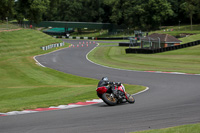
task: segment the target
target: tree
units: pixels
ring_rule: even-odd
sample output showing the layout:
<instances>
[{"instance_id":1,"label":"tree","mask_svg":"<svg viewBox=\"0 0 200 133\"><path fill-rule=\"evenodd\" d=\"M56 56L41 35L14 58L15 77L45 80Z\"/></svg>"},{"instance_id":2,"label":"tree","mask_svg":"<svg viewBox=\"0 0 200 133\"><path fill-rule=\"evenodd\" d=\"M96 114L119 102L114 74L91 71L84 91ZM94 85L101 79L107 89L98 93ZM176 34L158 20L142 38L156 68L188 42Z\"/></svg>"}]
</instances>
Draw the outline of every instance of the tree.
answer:
<instances>
[{"instance_id":1,"label":"tree","mask_svg":"<svg viewBox=\"0 0 200 133\"><path fill-rule=\"evenodd\" d=\"M28 11L29 11L28 14L27 18L29 19L31 23L33 22L37 24L38 23L41 21L42 21L42 17L45 12L46 12L47 8L49 5L49 0L33 0L30 5L30 7Z\"/></svg>"},{"instance_id":2,"label":"tree","mask_svg":"<svg viewBox=\"0 0 200 133\"><path fill-rule=\"evenodd\" d=\"M173 24L177 25L179 21L185 21L186 19L186 18L183 12L180 7L180 6L183 2L185 0L168 0L168 1L171 5L171 7L174 13L171 17L170 15L169 17L165 22L164 20L163 24L168 25L175 25Z\"/></svg>"},{"instance_id":3,"label":"tree","mask_svg":"<svg viewBox=\"0 0 200 133\"><path fill-rule=\"evenodd\" d=\"M10 18L11 17L14 15L14 8L15 0L0 0L0 18L2 21L6 19L6 17Z\"/></svg>"},{"instance_id":4,"label":"tree","mask_svg":"<svg viewBox=\"0 0 200 133\"><path fill-rule=\"evenodd\" d=\"M104 12L101 16L102 22L106 23L110 23L111 21L110 17L112 14L112 10L113 4L115 0L102 0L104 1L100 4L102 4L101 7Z\"/></svg>"},{"instance_id":5,"label":"tree","mask_svg":"<svg viewBox=\"0 0 200 133\"><path fill-rule=\"evenodd\" d=\"M174 13L172 9L171 8L171 4L166 0L149 0L146 4L144 10L145 8L145 23L147 24L147 28L150 29L157 29L161 24L161 23L169 18L169 16L173 16Z\"/></svg>"},{"instance_id":6,"label":"tree","mask_svg":"<svg viewBox=\"0 0 200 133\"><path fill-rule=\"evenodd\" d=\"M144 6L145 1L141 0L139 1L126 1L123 6L124 10L124 21L125 21L124 23L129 27L133 27L137 29L137 28L142 29L143 29L145 24L144 23L144 12L145 14Z\"/></svg>"},{"instance_id":7,"label":"tree","mask_svg":"<svg viewBox=\"0 0 200 133\"><path fill-rule=\"evenodd\" d=\"M49 2L49 6L47 8L46 12L44 14L43 19L47 21L51 21L59 19L58 18L57 14L58 10L58 7L61 1L62 0L50 0Z\"/></svg>"},{"instance_id":8,"label":"tree","mask_svg":"<svg viewBox=\"0 0 200 133\"><path fill-rule=\"evenodd\" d=\"M102 22L104 15L103 17L104 13L104 9L102 7L103 2L100 0L83 0L83 4L84 2L83 6L85 14L88 20L85 21L91 20L89 21L93 22Z\"/></svg>"},{"instance_id":9,"label":"tree","mask_svg":"<svg viewBox=\"0 0 200 133\"><path fill-rule=\"evenodd\" d=\"M146 30L158 29L161 24L177 24L181 19L182 23L187 23L187 18L182 14L186 13L190 17L191 29L193 21L199 22L200 12L200 0L1 0L0 9L0 19L5 19L5 3L9 1L16 3L15 9L17 13L16 17L19 22L24 20L26 18L33 22L37 23L43 20L50 21L64 21L87 22L95 22L114 23L123 26L127 28L132 28ZM12 10L9 12L13 12Z\"/></svg>"},{"instance_id":10,"label":"tree","mask_svg":"<svg viewBox=\"0 0 200 133\"><path fill-rule=\"evenodd\" d=\"M17 13L16 14L16 19L19 21L17 22L22 24L22 22L23 22L25 17L27 16L28 8L30 4L29 1L25 0L18 0L15 5L15 8L17 9L15 9Z\"/></svg>"},{"instance_id":11,"label":"tree","mask_svg":"<svg viewBox=\"0 0 200 133\"><path fill-rule=\"evenodd\" d=\"M24 19L21 17L27 18L30 22L30 23L34 22L35 23L40 23L38 22L42 21L42 17L45 12L46 12L47 8L49 5L49 0L18 0L17 3L17 14L21 16L17 16L17 17L20 21L24 21L19 19Z\"/></svg>"},{"instance_id":12,"label":"tree","mask_svg":"<svg viewBox=\"0 0 200 133\"><path fill-rule=\"evenodd\" d=\"M69 21L82 22L102 22L102 18L104 13L104 11L102 7L102 3L101 0L61 0L61 1L58 7L58 12L59 20Z\"/></svg>"},{"instance_id":13,"label":"tree","mask_svg":"<svg viewBox=\"0 0 200 133\"><path fill-rule=\"evenodd\" d=\"M85 15L83 6L83 2L80 0L61 0L61 2L58 8L58 12L59 20L64 21L74 21L76 22L85 20Z\"/></svg>"},{"instance_id":14,"label":"tree","mask_svg":"<svg viewBox=\"0 0 200 133\"><path fill-rule=\"evenodd\" d=\"M197 13L198 10L199 12L199 6L200 0L186 0L185 2L181 4L181 7L189 17L190 18L191 30L194 28L192 28L193 22L193 15Z\"/></svg>"},{"instance_id":15,"label":"tree","mask_svg":"<svg viewBox=\"0 0 200 133\"><path fill-rule=\"evenodd\" d=\"M111 21L119 25L122 25L124 22L124 17L123 19L124 15L124 9L125 11L123 4L124 6L125 0L117 0L115 1L111 1L110 5L111 3L112 5L112 15L110 17Z\"/></svg>"},{"instance_id":16,"label":"tree","mask_svg":"<svg viewBox=\"0 0 200 133\"><path fill-rule=\"evenodd\" d=\"M142 29L146 28L147 30L150 29L157 29L161 24L163 22L168 19L168 17L173 15L173 11L171 8L171 4L166 0L147 0L149 1L141 0L134 0L130 1L124 0L115 0L113 4L112 14L111 18L112 22L119 24L119 25L124 24L127 28L130 27L138 27L139 29L143 28Z\"/></svg>"}]
</instances>

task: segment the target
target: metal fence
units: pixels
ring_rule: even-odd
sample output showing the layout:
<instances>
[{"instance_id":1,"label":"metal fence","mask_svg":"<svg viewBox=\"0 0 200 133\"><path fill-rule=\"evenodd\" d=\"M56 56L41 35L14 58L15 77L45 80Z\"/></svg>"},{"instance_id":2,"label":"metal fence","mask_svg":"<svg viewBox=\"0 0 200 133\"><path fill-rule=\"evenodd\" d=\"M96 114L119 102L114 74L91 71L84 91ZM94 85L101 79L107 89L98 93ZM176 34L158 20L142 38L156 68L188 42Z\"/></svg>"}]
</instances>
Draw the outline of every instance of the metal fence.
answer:
<instances>
[{"instance_id":1,"label":"metal fence","mask_svg":"<svg viewBox=\"0 0 200 133\"><path fill-rule=\"evenodd\" d=\"M144 48L153 49L161 48L162 47L160 42L160 38L159 37L157 38L146 37L142 37L141 40L140 48Z\"/></svg>"}]
</instances>

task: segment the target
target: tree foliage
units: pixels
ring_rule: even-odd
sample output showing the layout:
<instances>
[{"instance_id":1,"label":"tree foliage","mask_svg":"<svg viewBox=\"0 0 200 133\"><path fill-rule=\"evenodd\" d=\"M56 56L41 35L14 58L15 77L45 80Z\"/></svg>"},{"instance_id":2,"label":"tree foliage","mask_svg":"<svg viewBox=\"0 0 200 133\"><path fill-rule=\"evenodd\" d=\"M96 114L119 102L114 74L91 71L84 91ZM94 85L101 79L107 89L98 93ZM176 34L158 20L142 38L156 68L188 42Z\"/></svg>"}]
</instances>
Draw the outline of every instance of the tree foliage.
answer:
<instances>
[{"instance_id":1,"label":"tree foliage","mask_svg":"<svg viewBox=\"0 0 200 133\"><path fill-rule=\"evenodd\" d=\"M149 29L154 29L154 27L156 28L160 26L158 25L162 25L160 24L168 19L166 18L168 18L173 15L174 12L173 11L171 7L171 4L166 0L149 0L148 4L145 5L146 16L145 18L146 24Z\"/></svg>"},{"instance_id":2,"label":"tree foliage","mask_svg":"<svg viewBox=\"0 0 200 133\"><path fill-rule=\"evenodd\" d=\"M49 6L49 0L18 0L16 3L16 7L17 15L16 17L18 21L23 21L23 19L27 18L32 24L32 22L36 23L40 23L38 22L42 21L43 14L47 11L47 9ZM19 13L19 17L18 15Z\"/></svg>"},{"instance_id":3,"label":"tree foliage","mask_svg":"<svg viewBox=\"0 0 200 133\"><path fill-rule=\"evenodd\" d=\"M189 17L190 18L191 30L192 30L193 19L193 15L197 13L199 14L200 2L200 0L186 0L185 2L181 4L181 7Z\"/></svg>"},{"instance_id":4,"label":"tree foliage","mask_svg":"<svg viewBox=\"0 0 200 133\"><path fill-rule=\"evenodd\" d=\"M87 22L93 22L114 23L125 26L127 28L143 29L145 30L158 29L162 25L177 25L179 22L184 23L199 23L200 17L200 0L0 0L0 19L5 20L6 16L15 18L21 23L25 18L31 21L31 22L38 23L43 20L48 21L64 21Z\"/></svg>"},{"instance_id":5,"label":"tree foliage","mask_svg":"<svg viewBox=\"0 0 200 133\"><path fill-rule=\"evenodd\" d=\"M9 18L13 16L14 14L14 3L15 5L14 0L0 0L0 18L2 21L7 19L6 18L6 17Z\"/></svg>"}]
</instances>

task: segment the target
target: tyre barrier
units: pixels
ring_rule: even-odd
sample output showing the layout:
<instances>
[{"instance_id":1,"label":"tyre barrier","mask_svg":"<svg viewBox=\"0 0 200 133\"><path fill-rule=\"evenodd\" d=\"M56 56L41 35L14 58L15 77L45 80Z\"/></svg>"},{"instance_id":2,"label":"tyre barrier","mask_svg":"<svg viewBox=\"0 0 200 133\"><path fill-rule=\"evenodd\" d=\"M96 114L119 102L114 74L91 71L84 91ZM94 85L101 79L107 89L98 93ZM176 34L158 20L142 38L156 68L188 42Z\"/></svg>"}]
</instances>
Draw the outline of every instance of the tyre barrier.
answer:
<instances>
[{"instance_id":1,"label":"tyre barrier","mask_svg":"<svg viewBox=\"0 0 200 133\"><path fill-rule=\"evenodd\" d=\"M44 50L48 50L55 47L61 47L65 45L63 41L62 43L58 43L52 44L46 46L42 46L41 49Z\"/></svg>"},{"instance_id":2,"label":"tyre barrier","mask_svg":"<svg viewBox=\"0 0 200 133\"><path fill-rule=\"evenodd\" d=\"M147 49L143 48L143 49L139 48L135 49L137 48L128 48L126 49L126 53L137 53L150 54L164 52L168 51L175 50L188 47L195 46L200 44L200 40L198 40L196 41L187 43L179 45L162 48L154 49L149 49L145 48Z\"/></svg>"}]
</instances>

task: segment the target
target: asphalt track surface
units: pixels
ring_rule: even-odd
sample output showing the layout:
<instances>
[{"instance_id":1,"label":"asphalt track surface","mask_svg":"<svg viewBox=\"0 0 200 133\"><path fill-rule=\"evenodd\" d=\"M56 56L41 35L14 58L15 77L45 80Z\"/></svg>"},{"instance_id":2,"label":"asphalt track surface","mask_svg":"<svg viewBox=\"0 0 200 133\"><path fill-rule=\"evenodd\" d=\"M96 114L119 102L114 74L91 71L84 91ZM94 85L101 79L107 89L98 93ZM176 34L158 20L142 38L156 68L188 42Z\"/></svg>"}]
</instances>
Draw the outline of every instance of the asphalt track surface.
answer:
<instances>
[{"instance_id":1,"label":"asphalt track surface","mask_svg":"<svg viewBox=\"0 0 200 133\"><path fill-rule=\"evenodd\" d=\"M103 67L89 62L86 58L86 54L94 48L97 44L92 44L87 47L81 47L67 48L48 54L35 57L43 65L63 72L86 77L98 79L104 76L108 76L111 81L120 81L123 83L134 84L147 86L151 89L143 93L135 96L136 101L135 104L124 104L110 107L103 103L87 106L70 109L27 114L10 116L0 117L0 133L95 133L122 133L141 130L156 129L186 124L199 123L200 121L200 76L196 75L186 75L172 74L154 73L120 70ZM74 40L75 41L67 41L78 45L78 41Z\"/></svg>"}]
</instances>

